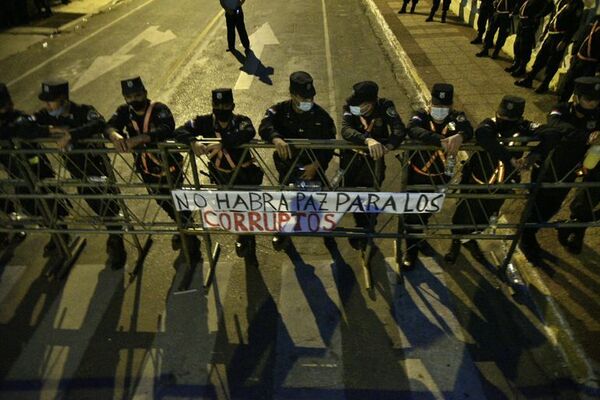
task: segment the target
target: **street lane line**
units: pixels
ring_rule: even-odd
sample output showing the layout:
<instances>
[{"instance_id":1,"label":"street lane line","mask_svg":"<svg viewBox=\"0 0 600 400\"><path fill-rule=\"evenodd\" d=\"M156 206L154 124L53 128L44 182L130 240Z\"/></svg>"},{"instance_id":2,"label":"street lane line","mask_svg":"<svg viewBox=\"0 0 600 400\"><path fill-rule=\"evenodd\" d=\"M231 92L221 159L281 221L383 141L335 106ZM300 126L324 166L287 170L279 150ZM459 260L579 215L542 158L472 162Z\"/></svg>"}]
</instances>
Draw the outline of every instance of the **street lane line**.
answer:
<instances>
[{"instance_id":1,"label":"street lane line","mask_svg":"<svg viewBox=\"0 0 600 400\"><path fill-rule=\"evenodd\" d=\"M141 9L155 0L149 0L144 3L111 22L87 36L61 51L35 67L27 71L20 76L7 83L7 86L11 86L37 71L39 70L58 58L67 53L76 47L94 37L98 34L102 32Z\"/></svg>"}]
</instances>

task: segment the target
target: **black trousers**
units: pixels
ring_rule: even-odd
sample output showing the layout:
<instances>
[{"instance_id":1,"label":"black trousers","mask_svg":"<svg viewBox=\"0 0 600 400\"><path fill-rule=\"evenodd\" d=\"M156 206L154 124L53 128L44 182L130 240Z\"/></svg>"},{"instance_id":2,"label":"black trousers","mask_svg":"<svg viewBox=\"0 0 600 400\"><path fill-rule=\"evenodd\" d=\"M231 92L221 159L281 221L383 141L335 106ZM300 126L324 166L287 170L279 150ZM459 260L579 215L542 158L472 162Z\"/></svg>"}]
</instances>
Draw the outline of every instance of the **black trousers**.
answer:
<instances>
[{"instance_id":1,"label":"black trousers","mask_svg":"<svg viewBox=\"0 0 600 400\"><path fill-rule=\"evenodd\" d=\"M233 49L235 46L236 28L239 35L241 44L244 48L248 49L250 46L249 40L244 21L244 15L241 7L235 11L230 13L226 11L225 15L227 27L227 34L228 48Z\"/></svg>"},{"instance_id":2,"label":"black trousers","mask_svg":"<svg viewBox=\"0 0 600 400\"><path fill-rule=\"evenodd\" d=\"M529 78L534 79L539 72L545 69L545 74L543 82L547 84L550 82L560 66L564 55L565 50L559 51L558 52L557 47L564 37L558 33L553 35L548 35L542 44L539 52L538 52L531 71L528 75Z\"/></svg>"},{"instance_id":3,"label":"black trousers","mask_svg":"<svg viewBox=\"0 0 600 400\"><path fill-rule=\"evenodd\" d=\"M559 93L560 102L567 102L573 93L575 79L585 76L594 76L598 67L597 62L591 61L584 61L575 56L571 65L564 79L564 82Z\"/></svg>"},{"instance_id":4,"label":"black trousers","mask_svg":"<svg viewBox=\"0 0 600 400\"><path fill-rule=\"evenodd\" d=\"M431 9L430 13L430 17L433 17L437 11L440 5L441 0L433 0L432 8ZM447 12L450 6L451 2L451 0L443 0L443 2L442 9L444 14Z\"/></svg>"},{"instance_id":5,"label":"black trousers","mask_svg":"<svg viewBox=\"0 0 600 400\"><path fill-rule=\"evenodd\" d=\"M500 51L506 41L510 31L511 18L506 14L501 14L495 13L492 19L489 29L488 29L485 37L484 46L486 49L490 49L494 47L494 37L498 31L498 37L496 41L495 48L496 51Z\"/></svg>"},{"instance_id":6,"label":"black trousers","mask_svg":"<svg viewBox=\"0 0 600 400\"><path fill-rule=\"evenodd\" d=\"M160 185L165 187L147 187L147 191L151 195L171 196L171 190L168 186L168 178L165 176L157 176L145 173L140 169L140 174L144 183L150 185ZM176 214L177 212L171 199L156 199L156 203L162 208L173 221L176 221ZM183 175L181 170L178 166L175 171L171 172L176 187L180 187L183 182ZM184 227L187 226L193 222L191 211L181 211L180 213Z\"/></svg>"},{"instance_id":7,"label":"black trousers","mask_svg":"<svg viewBox=\"0 0 600 400\"><path fill-rule=\"evenodd\" d=\"M478 22L477 23L478 37L483 38L486 31L486 27L489 21L490 25L494 12L493 3L481 3L479 10Z\"/></svg>"},{"instance_id":8,"label":"black trousers","mask_svg":"<svg viewBox=\"0 0 600 400\"><path fill-rule=\"evenodd\" d=\"M525 23L521 21L518 28L514 45L514 63L523 68L525 68L530 61L533 49L535 46L536 38L536 34L538 26L537 24Z\"/></svg>"}]
</instances>

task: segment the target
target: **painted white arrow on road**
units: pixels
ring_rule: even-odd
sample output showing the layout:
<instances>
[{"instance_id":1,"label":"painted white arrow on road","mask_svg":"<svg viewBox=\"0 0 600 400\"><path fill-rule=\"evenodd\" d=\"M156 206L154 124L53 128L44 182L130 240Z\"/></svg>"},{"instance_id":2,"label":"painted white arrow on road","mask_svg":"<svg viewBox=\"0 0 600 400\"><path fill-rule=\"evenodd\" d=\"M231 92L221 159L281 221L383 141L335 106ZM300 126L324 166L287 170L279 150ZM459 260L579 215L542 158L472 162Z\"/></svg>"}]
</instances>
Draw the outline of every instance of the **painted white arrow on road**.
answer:
<instances>
[{"instance_id":1,"label":"painted white arrow on road","mask_svg":"<svg viewBox=\"0 0 600 400\"><path fill-rule=\"evenodd\" d=\"M72 89L74 91L95 80L102 75L118 67L134 57L134 54L130 54L133 49L139 44L145 41L150 43L150 48L177 38L176 35L170 30L163 32L159 31L157 26L151 26L124 45L114 53L108 56L100 56L95 59L90 66L79 78Z\"/></svg>"},{"instance_id":2,"label":"painted white arrow on road","mask_svg":"<svg viewBox=\"0 0 600 400\"><path fill-rule=\"evenodd\" d=\"M236 90L248 90L256 77L254 74L257 70L260 64L260 58L266 45L278 45L279 43L269 23L265 23L255 32L250 37L250 41L254 55L255 56L248 57L242 71L239 76L234 88Z\"/></svg>"}]
</instances>

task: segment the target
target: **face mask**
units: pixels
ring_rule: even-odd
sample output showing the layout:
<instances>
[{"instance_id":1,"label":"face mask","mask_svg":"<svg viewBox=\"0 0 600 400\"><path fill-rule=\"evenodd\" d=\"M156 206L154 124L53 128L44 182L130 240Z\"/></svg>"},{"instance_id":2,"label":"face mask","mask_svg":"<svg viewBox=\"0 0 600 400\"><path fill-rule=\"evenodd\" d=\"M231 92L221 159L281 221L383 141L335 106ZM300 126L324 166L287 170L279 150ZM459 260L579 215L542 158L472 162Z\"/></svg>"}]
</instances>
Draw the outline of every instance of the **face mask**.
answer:
<instances>
[{"instance_id":1,"label":"face mask","mask_svg":"<svg viewBox=\"0 0 600 400\"><path fill-rule=\"evenodd\" d=\"M60 108L53 110L49 110L48 113L51 116L55 118L58 118L64 111L65 107L63 104Z\"/></svg>"},{"instance_id":2,"label":"face mask","mask_svg":"<svg viewBox=\"0 0 600 400\"><path fill-rule=\"evenodd\" d=\"M352 114L356 116L360 116L361 114L361 107L359 106L349 106L351 114Z\"/></svg>"},{"instance_id":3,"label":"face mask","mask_svg":"<svg viewBox=\"0 0 600 400\"><path fill-rule=\"evenodd\" d=\"M591 117L597 114L597 108L592 109L588 109L584 108L581 104L576 104L575 107L576 111L585 116L583 117Z\"/></svg>"},{"instance_id":4,"label":"face mask","mask_svg":"<svg viewBox=\"0 0 600 400\"><path fill-rule=\"evenodd\" d=\"M214 113L216 119L220 122L227 122L231 120L233 114L233 110L232 110L213 109L213 115Z\"/></svg>"},{"instance_id":5,"label":"face mask","mask_svg":"<svg viewBox=\"0 0 600 400\"><path fill-rule=\"evenodd\" d=\"M298 107L301 111L306 112L310 111L312 109L313 105L313 103L311 102L299 102Z\"/></svg>"},{"instance_id":6,"label":"face mask","mask_svg":"<svg viewBox=\"0 0 600 400\"><path fill-rule=\"evenodd\" d=\"M145 100L136 100L128 103L129 106L135 111L143 111L145 108L147 104L147 101Z\"/></svg>"},{"instance_id":7,"label":"face mask","mask_svg":"<svg viewBox=\"0 0 600 400\"><path fill-rule=\"evenodd\" d=\"M431 117L435 120L441 121L445 119L449 114L449 108L441 107L431 107L431 111L430 113Z\"/></svg>"}]
</instances>

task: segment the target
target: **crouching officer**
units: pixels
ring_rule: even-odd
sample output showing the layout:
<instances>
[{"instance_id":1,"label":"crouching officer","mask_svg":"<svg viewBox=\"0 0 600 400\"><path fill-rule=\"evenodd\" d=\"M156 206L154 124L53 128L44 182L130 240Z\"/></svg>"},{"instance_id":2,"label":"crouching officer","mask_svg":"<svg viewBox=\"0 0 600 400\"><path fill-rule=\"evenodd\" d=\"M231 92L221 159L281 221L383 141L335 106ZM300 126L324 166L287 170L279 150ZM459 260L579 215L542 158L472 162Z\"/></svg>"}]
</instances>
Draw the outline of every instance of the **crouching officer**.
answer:
<instances>
[{"instance_id":1,"label":"crouching officer","mask_svg":"<svg viewBox=\"0 0 600 400\"><path fill-rule=\"evenodd\" d=\"M80 143L83 139L99 138L105 127L105 121L102 115L91 105L79 104L70 100L68 82L63 80L53 80L42 83L39 99L45 103L45 107L34 114L37 123L47 126L58 127L62 132L55 136L59 147L64 150L76 149L93 151L105 148L100 144ZM105 182L108 176L107 167L110 163L103 154L89 154L83 153L73 154L66 151L62 156L62 161L73 178L86 183ZM123 268L126 258L126 254L122 233L117 234L111 233L108 237L106 245L111 267L115 269ZM116 200L106 200L85 198L88 205L98 216L109 221L119 219L120 208ZM77 186L78 193L84 196L117 194L116 189L112 186ZM118 224L112 225L107 221L106 228L112 231L122 231L122 226Z\"/></svg>"},{"instance_id":2,"label":"crouching officer","mask_svg":"<svg viewBox=\"0 0 600 400\"><path fill-rule=\"evenodd\" d=\"M498 198L474 199L463 199L458 203L451 222L456 225L477 225L484 226L492 223L493 219L498 217L501 208L505 201L502 196L513 191L496 189L491 185L502 184L512 184L521 182L520 170L527 166L528 160L522 158L523 152L510 151L512 144L523 145L527 144L522 142L505 142L510 139L534 136L540 125L523 118L526 102L523 98L509 95L503 97L494 118L485 118L474 131L477 142L484 149L473 153L463 167L462 172L461 184L480 185L486 185L488 193L499 194ZM447 263L454 264L459 254L463 241L465 246L478 261L485 262L485 258L476 240L461 241L460 239L454 239L449 250L444 257ZM452 234L470 234L476 232L476 228L452 229ZM481 189L461 190L461 193L482 194ZM537 147L536 152L540 153Z\"/></svg>"},{"instance_id":3,"label":"crouching officer","mask_svg":"<svg viewBox=\"0 0 600 400\"><path fill-rule=\"evenodd\" d=\"M0 83L0 143L0 149L6 144L8 149L14 149L14 139L34 139L40 137L45 137L51 134L62 134L64 130L53 127L45 127L37 124L34 117L15 109L9 91L5 84ZM42 152L42 148L39 144L31 143L20 143L21 149L37 151L37 154L28 155L21 158L15 154L0 154L0 165L11 179L16 179L22 181L28 181L28 169L32 174L35 180L55 179L55 174L49 160ZM8 213L24 211L30 216L45 218L38 200L31 198L21 198L18 202L8 201L2 208ZM46 200L49 209L56 210L56 219L61 220L68 215L68 201ZM16 196L37 194L28 186L19 184L14 187ZM62 190L54 186L41 186L40 189L44 195L53 193L64 194ZM44 247L46 256L50 256L51 250L56 249L52 238ZM68 235L63 236L68 243Z\"/></svg>"},{"instance_id":4,"label":"crouching officer","mask_svg":"<svg viewBox=\"0 0 600 400\"><path fill-rule=\"evenodd\" d=\"M298 71L291 74L289 88L291 99L275 104L268 109L259 126L259 133L262 139L275 145L276 151L273 155L275 166L279 174L279 183L283 185L299 180L304 181L319 181L323 185L325 181L324 174L333 155L333 150L306 150L300 156L293 172L289 173L301 150L293 148L287 143L285 139L300 139L315 140L336 139L336 130L334 121L324 109L314 102L316 92L311 75L303 71ZM278 234L273 239L272 243L275 250L279 251L284 249L289 243L289 237Z\"/></svg>"},{"instance_id":5,"label":"crouching officer","mask_svg":"<svg viewBox=\"0 0 600 400\"><path fill-rule=\"evenodd\" d=\"M344 139L354 144L368 146L368 153L349 150L342 152L340 167L344 171L344 187L375 187L379 189L385 178L385 167L384 155L390 150L396 149L406 137L406 128L392 101L388 99L378 97L378 85L371 81L364 81L354 84L352 95L347 99L343 109L343 116L341 133ZM358 227L372 231L376 223L376 214L354 213L353 216ZM366 245L366 238L349 238L350 245L357 250L364 249Z\"/></svg>"},{"instance_id":6,"label":"crouching officer","mask_svg":"<svg viewBox=\"0 0 600 400\"><path fill-rule=\"evenodd\" d=\"M193 152L199 157L206 155L209 159L208 167L211 181L219 185L245 185L258 186L262 184L263 172L253 161L249 156L244 159L244 149L237 147L249 142L257 135L251 120L246 116L233 113L235 106L232 90L228 88L212 90L212 113L197 116L180 127L175 132L179 142L191 144ZM237 255L256 263L256 250L255 235L239 235L235 244ZM201 140L216 138L220 141L208 145L201 142ZM239 164L237 175L233 181L234 172Z\"/></svg>"},{"instance_id":7,"label":"crouching officer","mask_svg":"<svg viewBox=\"0 0 600 400\"><path fill-rule=\"evenodd\" d=\"M459 149L463 142L471 139L473 135L473 128L464 113L453 109L453 97L454 89L451 84L435 83L431 89L432 103L429 109L416 112L412 117L408 126L408 131L410 138L423 144L442 147L438 150L419 150L411 153L408 170L408 185L423 185L442 186L448 184L455 172L456 158ZM406 239L406 250L403 256L402 265L407 270L414 268L419 248L419 239ZM432 214L405 214L404 221L409 225L426 225ZM413 226L408 228L408 232L417 233L423 230Z\"/></svg>"},{"instance_id":8,"label":"crouching officer","mask_svg":"<svg viewBox=\"0 0 600 400\"><path fill-rule=\"evenodd\" d=\"M600 117L599 113L600 95L600 77L583 77L575 80L575 96L574 101L557 105L550 113L547 126L552 129L555 145L551 160L552 164L541 178L541 182L575 182L580 163L583 161L590 144L598 143L600 135ZM528 219L529 223L545 223L559 211L563 202L570 190L569 188L541 188L534 201L534 208ZM526 227L523 231L520 244L520 248L528 259L533 260L538 259L541 255L541 248L536 238L538 228ZM541 167L535 166L532 172L532 182L536 182L542 171Z\"/></svg>"},{"instance_id":9,"label":"crouching officer","mask_svg":"<svg viewBox=\"0 0 600 400\"><path fill-rule=\"evenodd\" d=\"M144 183L151 186L147 186L147 190L150 195L170 196L170 189L164 186L168 183L167 174L171 174L176 186L180 186L183 180L183 176L181 164L183 157L179 154L171 153L168 160L169 170L164 170L161 156L155 152L144 152L143 149L156 150L158 143L175 138L175 121L169 108L163 103L150 101L147 96L147 92L141 78L135 77L121 81L122 93L126 103L119 106L108 122L106 133L118 152L134 152L134 157L136 169ZM200 256L200 241L196 236L190 235L188 241L190 252L193 260L198 260ZM176 211L171 201L167 200L157 199L157 203L168 215L172 220L176 222ZM189 227L193 222L191 211L181 211L184 227ZM176 233L172 239L172 249L177 250L181 249L181 237Z\"/></svg>"}]
</instances>

